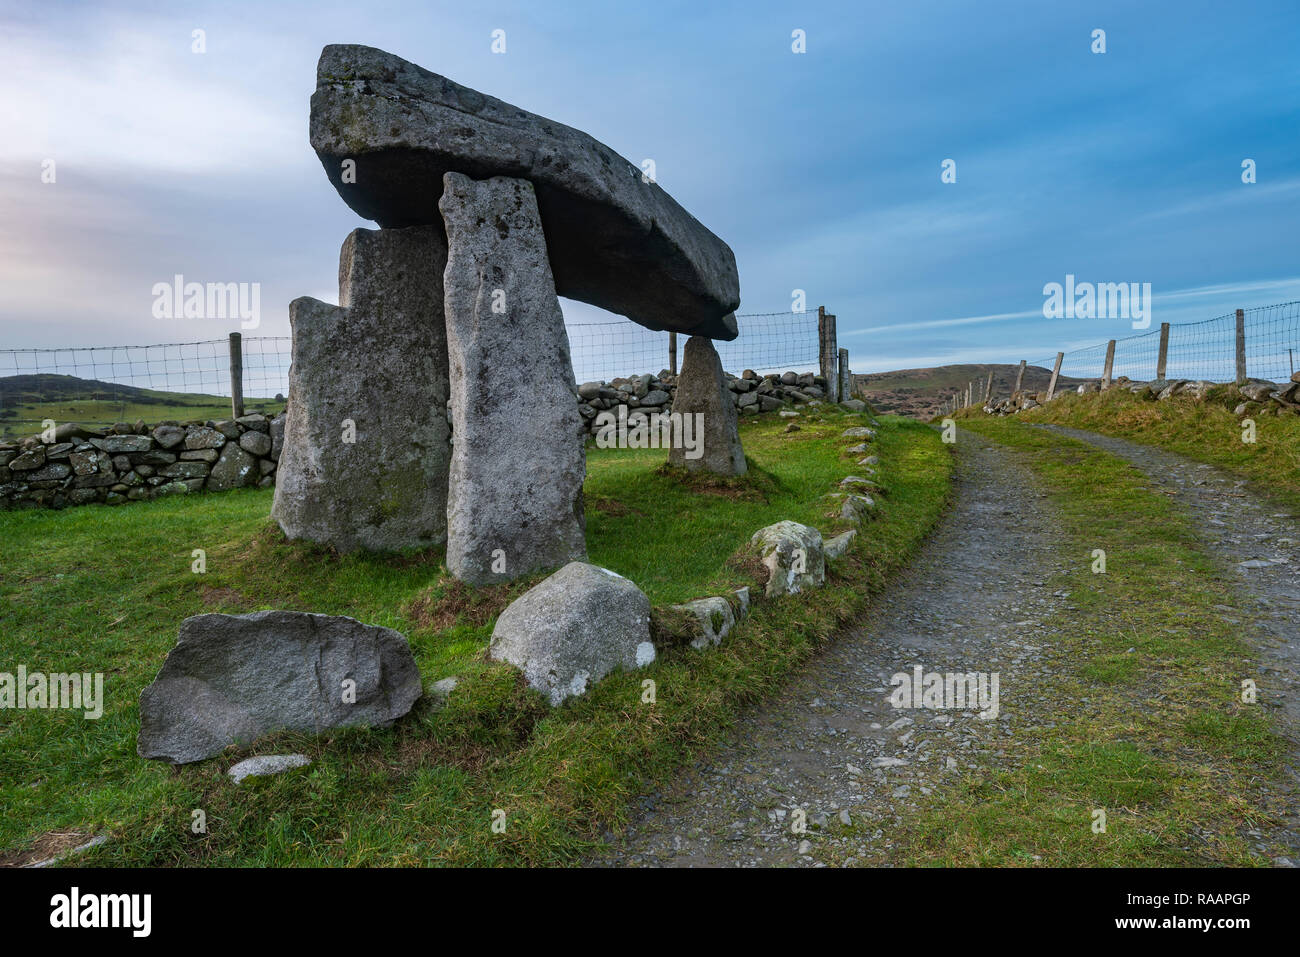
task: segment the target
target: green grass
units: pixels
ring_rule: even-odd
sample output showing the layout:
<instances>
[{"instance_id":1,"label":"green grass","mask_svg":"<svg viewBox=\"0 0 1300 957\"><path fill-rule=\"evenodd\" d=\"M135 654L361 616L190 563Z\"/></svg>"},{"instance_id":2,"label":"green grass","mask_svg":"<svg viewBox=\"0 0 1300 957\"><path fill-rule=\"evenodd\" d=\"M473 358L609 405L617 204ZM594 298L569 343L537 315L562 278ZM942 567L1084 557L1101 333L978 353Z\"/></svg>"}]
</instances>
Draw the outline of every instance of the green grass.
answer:
<instances>
[{"instance_id":1,"label":"green grass","mask_svg":"<svg viewBox=\"0 0 1300 957\"><path fill-rule=\"evenodd\" d=\"M274 865L557 864L581 859L605 829L625 821L629 800L722 735L741 709L767 693L865 605L938 519L949 495L951 458L932 430L907 420L885 418L877 438L884 505L817 592L773 603L757 598L752 615L720 647L703 652L672 642L648 670L608 677L583 697L553 711L508 668L483 656L497 612L536 579L474 590L447 579L440 550L399 556L337 555L325 548L286 542L268 518L269 490L171 498L125 506L0 513L0 669L105 671L106 712L98 722L59 711L0 711L0 849L23 848L44 832L72 829L111 834L112 840L78 862L131 865ZM177 769L135 756L139 692L155 675L183 617L208 611L241 612L281 607L350 616L407 633L426 684L456 674L461 683L440 711L426 697L390 730L343 730L318 737L283 734L213 760ZM727 561L757 528L787 517L836 532L822 495L856 468L839 433L861 419L830 410L800 418L801 431L788 433L776 417L741 420L751 476L694 489L660 466L663 452L589 449L586 495L590 559L636 580L657 607L751 582L744 567ZM223 773L238 757L290 750L308 753L314 766L251 790L230 786ZM207 551L207 574L190 572L196 547ZM642 704L642 680L656 682L657 703ZM191 833L193 811L206 813L208 833ZM505 833L490 827L495 809L506 812Z\"/></svg>"},{"instance_id":2,"label":"green grass","mask_svg":"<svg viewBox=\"0 0 1300 957\"><path fill-rule=\"evenodd\" d=\"M1260 678L1242 636L1247 613L1220 611L1238 605L1231 581L1199 545L1195 532L1175 505L1121 459L1076 441L1027 427L1016 419L979 417L965 420L962 425L1003 445L1032 468L1061 512L1061 547L1079 558L1072 569L1048 582L1052 590L1067 590L1073 607L1048 623L1052 637L1045 650L1050 656L1047 699L1031 728L1016 717L1004 742L1012 769L968 776L954 789L937 789L922 813L892 834L896 863L951 865L1169 866L1257 864L1241 831L1275 820L1286 811L1276 786L1285 746L1261 706L1240 702L1241 679ZM1106 574L1090 570L1095 547L1107 552ZM1092 812L1106 811L1106 833L1092 833Z\"/></svg>"},{"instance_id":3,"label":"green grass","mask_svg":"<svg viewBox=\"0 0 1300 957\"><path fill-rule=\"evenodd\" d=\"M1093 431L1163 448L1195 460L1236 471L1293 507L1300 507L1300 416L1287 411L1278 415L1262 412L1256 403L1240 418L1233 411L1243 400L1235 386L1227 385L1214 387L1204 401L1182 395L1163 401L1140 398L1120 388L1084 395L1068 393L1039 408L1019 414L1026 422L1051 423ZM1255 443L1243 442L1242 418L1251 417L1256 423Z\"/></svg>"}]
</instances>

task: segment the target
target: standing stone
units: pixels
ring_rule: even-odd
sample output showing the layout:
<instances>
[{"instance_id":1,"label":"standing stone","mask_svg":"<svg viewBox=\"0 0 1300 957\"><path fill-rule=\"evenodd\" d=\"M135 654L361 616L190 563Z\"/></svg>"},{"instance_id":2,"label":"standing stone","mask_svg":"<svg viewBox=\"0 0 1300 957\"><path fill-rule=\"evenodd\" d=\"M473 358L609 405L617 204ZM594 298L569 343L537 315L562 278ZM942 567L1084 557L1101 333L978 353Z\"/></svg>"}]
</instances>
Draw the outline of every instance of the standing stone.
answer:
<instances>
[{"instance_id":1,"label":"standing stone","mask_svg":"<svg viewBox=\"0 0 1300 957\"><path fill-rule=\"evenodd\" d=\"M696 436L703 441L702 456L694 458L688 457L686 448L675 445L669 452L669 464L693 470L702 469L722 475L738 476L746 473L747 467L737 428L737 414L718 355L710 338L694 336L687 341L672 408L673 415L702 414L702 430Z\"/></svg>"},{"instance_id":2,"label":"standing stone","mask_svg":"<svg viewBox=\"0 0 1300 957\"><path fill-rule=\"evenodd\" d=\"M396 550L436 545L445 540L447 473L450 451L444 410L448 393L446 338L442 315L442 279L447 250L439 228L355 230L343 243L340 261L340 307L303 297L290 304L293 344L289 400L272 514L288 536L334 545L338 550ZM277 427L272 423L273 454Z\"/></svg>"},{"instance_id":3,"label":"standing stone","mask_svg":"<svg viewBox=\"0 0 1300 957\"><path fill-rule=\"evenodd\" d=\"M445 276L445 308L454 440L447 503L447 567L456 577L474 584L507 581L529 572L586 557L582 488L585 477L585 448L567 336L554 285L533 188L527 181L500 176L478 182L458 173L446 173L440 206L445 222L449 250Z\"/></svg>"}]
</instances>

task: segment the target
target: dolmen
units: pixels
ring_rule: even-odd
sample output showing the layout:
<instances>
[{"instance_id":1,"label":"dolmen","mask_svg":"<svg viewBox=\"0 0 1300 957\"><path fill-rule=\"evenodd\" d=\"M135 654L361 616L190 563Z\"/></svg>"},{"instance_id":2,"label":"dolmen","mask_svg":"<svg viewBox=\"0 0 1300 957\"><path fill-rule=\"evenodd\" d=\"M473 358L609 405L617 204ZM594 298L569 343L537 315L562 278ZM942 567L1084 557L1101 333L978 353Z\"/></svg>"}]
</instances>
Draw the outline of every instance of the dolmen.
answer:
<instances>
[{"instance_id":1,"label":"dolmen","mask_svg":"<svg viewBox=\"0 0 1300 957\"><path fill-rule=\"evenodd\" d=\"M585 559L585 441L559 295L625 315L648 328L690 335L673 412L704 414L705 454L686 466L739 475L746 468L734 414L712 339L735 339L739 286L733 251L634 165L590 135L473 90L377 48L331 44L322 51L311 105L310 140L332 184L349 207L381 228L356 230L343 241L337 306L303 297L290 304L293 345L285 436L272 514L287 536L349 550L402 550L446 543L448 571L469 584L488 584Z\"/></svg>"}]
</instances>

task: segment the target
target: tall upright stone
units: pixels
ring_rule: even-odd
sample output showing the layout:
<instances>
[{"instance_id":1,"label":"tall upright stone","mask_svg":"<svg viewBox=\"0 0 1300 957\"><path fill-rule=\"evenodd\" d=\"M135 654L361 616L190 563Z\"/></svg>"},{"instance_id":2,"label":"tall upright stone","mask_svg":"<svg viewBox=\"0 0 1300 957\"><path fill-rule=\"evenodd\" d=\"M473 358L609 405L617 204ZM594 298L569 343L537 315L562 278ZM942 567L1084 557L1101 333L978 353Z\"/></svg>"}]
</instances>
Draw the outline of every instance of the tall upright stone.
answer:
<instances>
[{"instance_id":1,"label":"tall upright stone","mask_svg":"<svg viewBox=\"0 0 1300 957\"><path fill-rule=\"evenodd\" d=\"M699 457L691 457L687 448L675 443L670 450L668 463L692 470L704 470L730 476L746 474L747 467L738 432L737 413L719 357L711 339L701 336L693 336L687 341L672 410L673 416L701 414L703 450Z\"/></svg>"},{"instance_id":2,"label":"tall upright stone","mask_svg":"<svg viewBox=\"0 0 1300 957\"><path fill-rule=\"evenodd\" d=\"M443 313L443 277L448 251L437 226L354 230L343 243L339 266L340 307L303 296L290 304L293 344L287 415L272 514L288 537L329 544L344 552L362 548L385 551L437 545L446 539L446 500L450 451L445 411L448 394L447 348Z\"/></svg>"},{"instance_id":3,"label":"tall upright stone","mask_svg":"<svg viewBox=\"0 0 1300 957\"><path fill-rule=\"evenodd\" d=\"M440 207L449 243L444 285L454 441L449 478L447 568L457 577L474 585L509 580L537 569L555 566L586 557L583 494L585 450L567 335L555 288L534 189L528 181L500 176L478 181L456 172L445 173Z\"/></svg>"}]
</instances>

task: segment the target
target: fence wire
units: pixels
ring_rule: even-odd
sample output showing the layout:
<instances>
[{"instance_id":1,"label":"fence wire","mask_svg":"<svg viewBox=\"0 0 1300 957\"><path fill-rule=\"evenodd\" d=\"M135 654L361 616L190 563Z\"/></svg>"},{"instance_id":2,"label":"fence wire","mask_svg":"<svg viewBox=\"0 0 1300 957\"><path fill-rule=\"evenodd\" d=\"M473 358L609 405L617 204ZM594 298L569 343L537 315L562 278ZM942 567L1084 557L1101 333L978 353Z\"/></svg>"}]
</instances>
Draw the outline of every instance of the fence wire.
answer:
<instances>
[{"instance_id":1,"label":"fence wire","mask_svg":"<svg viewBox=\"0 0 1300 957\"><path fill-rule=\"evenodd\" d=\"M759 372L805 371L818 365L818 318L816 313L786 313L737 314L740 335L732 342L714 341L724 370L738 375L747 368ZM669 367L669 333L652 331L629 320L567 326L576 381L608 381L616 377L659 372ZM687 337L679 334L677 347L679 369Z\"/></svg>"},{"instance_id":2,"label":"fence wire","mask_svg":"<svg viewBox=\"0 0 1300 957\"><path fill-rule=\"evenodd\" d=\"M1169 379L1203 380L1220 383L1236 381L1236 312L1201 321L1170 326L1165 378ZM1243 310L1247 377L1278 382L1288 380L1300 365L1300 301L1295 301ZM1117 340L1112 371L1113 378L1124 376L1140 382L1156 379L1161 331L1157 328L1145 333ZM1060 371L1062 378L1101 379L1105 371L1106 342L1065 353ZM1054 356L1030 363L1050 370L1056 361Z\"/></svg>"},{"instance_id":3,"label":"fence wire","mask_svg":"<svg viewBox=\"0 0 1300 957\"><path fill-rule=\"evenodd\" d=\"M224 338L187 343L167 343L150 345L0 350L0 434L10 437L37 432L45 419L102 426L122 421L228 417L231 391L229 340ZM737 315L740 336L733 342L715 342L725 370L738 374L746 367L760 372L813 370L818 364L818 314L787 312ZM567 326L576 381L580 382L657 372L669 367L668 332L654 332L629 320ZM246 337L242 337L243 394L246 408L273 413L282 409L287 390L292 344L291 337ZM679 365L687 336L678 336Z\"/></svg>"}]
</instances>

